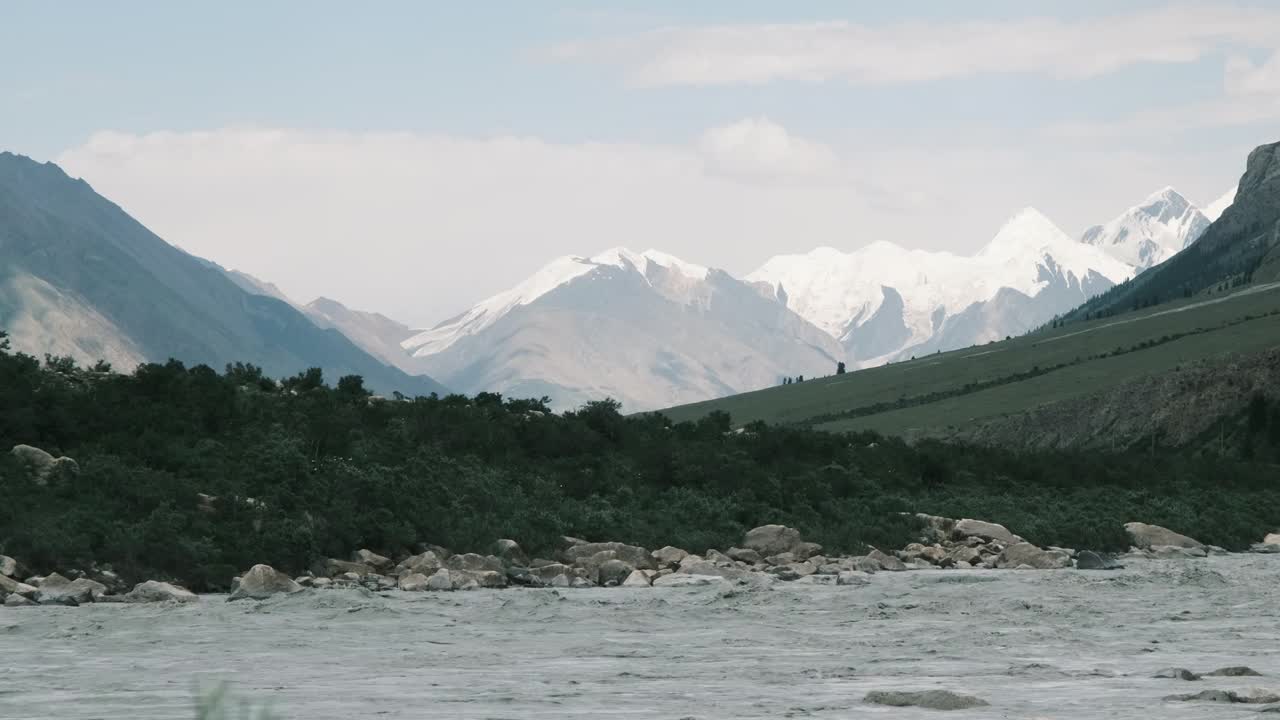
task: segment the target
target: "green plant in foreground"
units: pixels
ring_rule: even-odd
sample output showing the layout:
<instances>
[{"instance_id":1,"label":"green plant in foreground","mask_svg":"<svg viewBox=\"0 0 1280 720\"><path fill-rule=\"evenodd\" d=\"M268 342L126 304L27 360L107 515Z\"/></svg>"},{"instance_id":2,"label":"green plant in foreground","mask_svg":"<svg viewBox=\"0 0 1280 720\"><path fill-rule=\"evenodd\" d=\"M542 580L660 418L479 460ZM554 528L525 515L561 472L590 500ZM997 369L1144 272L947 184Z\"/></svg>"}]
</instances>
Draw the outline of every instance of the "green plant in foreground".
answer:
<instances>
[{"instance_id":1,"label":"green plant in foreground","mask_svg":"<svg viewBox=\"0 0 1280 720\"><path fill-rule=\"evenodd\" d=\"M279 716L269 710L267 705L256 707L248 700L243 698L237 699L231 695L229 683L222 682L211 689L200 693L196 703L196 720L281 720Z\"/></svg>"}]
</instances>

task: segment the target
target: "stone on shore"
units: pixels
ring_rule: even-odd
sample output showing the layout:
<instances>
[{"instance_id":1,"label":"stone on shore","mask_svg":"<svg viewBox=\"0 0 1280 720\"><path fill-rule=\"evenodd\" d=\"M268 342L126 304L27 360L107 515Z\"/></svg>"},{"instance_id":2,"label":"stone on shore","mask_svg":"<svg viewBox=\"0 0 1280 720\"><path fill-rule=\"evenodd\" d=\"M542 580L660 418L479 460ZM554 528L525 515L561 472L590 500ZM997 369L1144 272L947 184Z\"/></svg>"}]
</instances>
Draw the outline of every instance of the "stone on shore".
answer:
<instances>
[{"instance_id":1,"label":"stone on shore","mask_svg":"<svg viewBox=\"0 0 1280 720\"><path fill-rule=\"evenodd\" d=\"M754 565L764 562L764 558L758 551L747 548L730 547L726 554L727 556L736 561Z\"/></svg>"},{"instance_id":2,"label":"stone on shore","mask_svg":"<svg viewBox=\"0 0 1280 720\"><path fill-rule=\"evenodd\" d=\"M17 593L13 593L6 596L3 603L4 607L19 607L36 606L37 602Z\"/></svg>"},{"instance_id":3,"label":"stone on shore","mask_svg":"<svg viewBox=\"0 0 1280 720\"><path fill-rule=\"evenodd\" d=\"M92 602L96 599L95 592L99 598L105 592L105 587L99 583L81 578L73 581L57 573L52 573L41 581L35 600L44 605L78 605Z\"/></svg>"},{"instance_id":4,"label":"stone on shore","mask_svg":"<svg viewBox=\"0 0 1280 720\"><path fill-rule=\"evenodd\" d=\"M1171 545L1154 545L1145 551L1149 557L1161 560L1195 559L1207 557L1207 552L1204 548L1186 547Z\"/></svg>"},{"instance_id":5,"label":"stone on shore","mask_svg":"<svg viewBox=\"0 0 1280 720\"><path fill-rule=\"evenodd\" d=\"M1071 560L1069 555L1061 551L1043 550L1030 543L1022 542L1008 547L1001 553L997 562L997 568L1015 568L1028 567L1034 569L1059 569L1071 566Z\"/></svg>"},{"instance_id":6,"label":"stone on shore","mask_svg":"<svg viewBox=\"0 0 1280 720\"><path fill-rule=\"evenodd\" d=\"M1247 666L1232 666L1217 669L1204 674L1204 677L1261 677L1263 674Z\"/></svg>"},{"instance_id":7,"label":"stone on shore","mask_svg":"<svg viewBox=\"0 0 1280 720\"><path fill-rule=\"evenodd\" d=\"M677 566L684 558L688 557L690 553L682 549L671 546L666 546L658 550L652 552L651 555L656 562L659 568L663 568Z\"/></svg>"},{"instance_id":8,"label":"stone on shore","mask_svg":"<svg viewBox=\"0 0 1280 720\"><path fill-rule=\"evenodd\" d=\"M494 549L494 555L500 559L508 566L528 567L529 559L527 555L516 541L509 539L500 539L495 542Z\"/></svg>"},{"instance_id":9,"label":"stone on shore","mask_svg":"<svg viewBox=\"0 0 1280 720\"><path fill-rule=\"evenodd\" d=\"M711 575L699 575L676 573L655 578L652 583L653 587L682 587L712 585L727 582L723 577Z\"/></svg>"},{"instance_id":10,"label":"stone on shore","mask_svg":"<svg viewBox=\"0 0 1280 720\"><path fill-rule=\"evenodd\" d=\"M709 561L691 556L682 561L677 574L700 576L715 576L735 580L746 576L749 572L734 566L728 566L718 565Z\"/></svg>"},{"instance_id":11,"label":"stone on shore","mask_svg":"<svg viewBox=\"0 0 1280 720\"><path fill-rule=\"evenodd\" d=\"M622 587L651 587L651 582L648 576L642 570L633 570L621 584Z\"/></svg>"},{"instance_id":12,"label":"stone on shore","mask_svg":"<svg viewBox=\"0 0 1280 720\"><path fill-rule=\"evenodd\" d=\"M873 561L878 565L880 570L895 572L905 571L909 568L902 561L877 549L874 549L866 555L867 559Z\"/></svg>"},{"instance_id":13,"label":"stone on shore","mask_svg":"<svg viewBox=\"0 0 1280 720\"><path fill-rule=\"evenodd\" d=\"M391 559L373 552L367 549L360 549L354 553L352 557L353 561L368 566L378 573L384 573L391 569L395 564Z\"/></svg>"},{"instance_id":14,"label":"stone on shore","mask_svg":"<svg viewBox=\"0 0 1280 720\"><path fill-rule=\"evenodd\" d=\"M1266 690L1254 689L1246 692L1240 692L1229 690L1206 690L1198 693L1184 694L1165 696L1164 701L1199 702L1210 702L1240 704L1268 704L1280 702L1280 694Z\"/></svg>"},{"instance_id":15,"label":"stone on shore","mask_svg":"<svg viewBox=\"0 0 1280 720\"><path fill-rule=\"evenodd\" d=\"M958 710L989 706L987 702L979 698L942 690L930 690L919 692L885 691L871 691L865 697L863 702L894 707L918 707L934 710Z\"/></svg>"},{"instance_id":16,"label":"stone on shore","mask_svg":"<svg viewBox=\"0 0 1280 720\"><path fill-rule=\"evenodd\" d=\"M411 556L397 565L394 572L395 575L418 573L430 577L443 566L443 562L435 551L428 550L420 554Z\"/></svg>"},{"instance_id":17,"label":"stone on shore","mask_svg":"<svg viewBox=\"0 0 1280 720\"><path fill-rule=\"evenodd\" d=\"M481 588L501 588L506 586L506 576L505 572L490 570L449 569L449 576L452 582L453 589L457 590Z\"/></svg>"},{"instance_id":18,"label":"stone on shore","mask_svg":"<svg viewBox=\"0 0 1280 720\"><path fill-rule=\"evenodd\" d=\"M441 568L431 575L427 582L426 589L432 591L450 591L454 589L454 585L450 570L446 568Z\"/></svg>"},{"instance_id":19,"label":"stone on shore","mask_svg":"<svg viewBox=\"0 0 1280 720\"><path fill-rule=\"evenodd\" d=\"M363 577L374 572L372 567L362 562L348 561L332 558L328 558L316 562L312 567L312 571L316 576L334 578L350 573L358 577Z\"/></svg>"},{"instance_id":20,"label":"stone on shore","mask_svg":"<svg viewBox=\"0 0 1280 720\"><path fill-rule=\"evenodd\" d=\"M505 566L501 559L495 556L485 556L474 553L454 554L446 560L444 564L449 569L455 571L480 572L492 572L505 574Z\"/></svg>"},{"instance_id":21,"label":"stone on shore","mask_svg":"<svg viewBox=\"0 0 1280 720\"><path fill-rule=\"evenodd\" d=\"M21 566L14 558L4 555L0 555L0 576L15 578L20 576Z\"/></svg>"},{"instance_id":22,"label":"stone on shore","mask_svg":"<svg viewBox=\"0 0 1280 720\"><path fill-rule=\"evenodd\" d=\"M953 531L954 536L963 539L975 537L985 541L996 541L1008 545L1024 542L1024 539L1008 530L1005 526L995 523L980 520L968 519L962 519L955 523Z\"/></svg>"},{"instance_id":23,"label":"stone on shore","mask_svg":"<svg viewBox=\"0 0 1280 720\"><path fill-rule=\"evenodd\" d=\"M870 578L868 574L860 571L853 570L851 571L842 571L837 576L837 584L842 586L865 585L870 582Z\"/></svg>"},{"instance_id":24,"label":"stone on shore","mask_svg":"<svg viewBox=\"0 0 1280 720\"><path fill-rule=\"evenodd\" d=\"M1263 544L1272 545L1280 545L1280 532L1275 533L1270 533L1265 536L1262 542Z\"/></svg>"},{"instance_id":25,"label":"stone on shore","mask_svg":"<svg viewBox=\"0 0 1280 720\"><path fill-rule=\"evenodd\" d=\"M656 565L653 557L648 549L619 542L600 542L598 543L587 543L570 547L563 551L562 555L567 564L573 565L578 564L578 560L589 558L602 552L609 551L614 553L613 558L623 561L638 569L656 569Z\"/></svg>"},{"instance_id":26,"label":"stone on shore","mask_svg":"<svg viewBox=\"0 0 1280 720\"><path fill-rule=\"evenodd\" d=\"M802 543L799 531L795 529L780 525L766 525L752 529L746 533L742 544L745 548L754 550L763 556L769 556L787 552L792 552Z\"/></svg>"},{"instance_id":27,"label":"stone on shore","mask_svg":"<svg viewBox=\"0 0 1280 720\"><path fill-rule=\"evenodd\" d=\"M419 573L407 573L399 578L398 583L399 589L403 591L414 592L424 591L428 589L429 578L425 574Z\"/></svg>"},{"instance_id":28,"label":"stone on shore","mask_svg":"<svg viewBox=\"0 0 1280 720\"><path fill-rule=\"evenodd\" d=\"M620 585L628 579L637 569L624 561L616 559L610 559L601 564L597 571L597 583L602 586L615 586Z\"/></svg>"},{"instance_id":29,"label":"stone on shore","mask_svg":"<svg viewBox=\"0 0 1280 720\"><path fill-rule=\"evenodd\" d=\"M1199 675L1187 669L1171 667L1163 669L1155 673L1153 677L1159 679L1174 679L1186 681L1197 681L1201 679Z\"/></svg>"},{"instance_id":30,"label":"stone on shore","mask_svg":"<svg viewBox=\"0 0 1280 720\"><path fill-rule=\"evenodd\" d=\"M49 453L39 448L22 444L13 447L10 453L26 471L29 478L38 485L44 486L52 479L57 480L72 477L79 474L79 467L75 460L68 457L55 458Z\"/></svg>"},{"instance_id":31,"label":"stone on shore","mask_svg":"<svg viewBox=\"0 0 1280 720\"><path fill-rule=\"evenodd\" d=\"M197 595L182 587L165 582L150 580L136 584L131 591L122 596L121 601L128 603L145 603L170 601L180 603L186 603L199 601Z\"/></svg>"},{"instance_id":32,"label":"stone on shore","mask_svg":"<svg viewBox=\"0 0 1280 720\"><path fill-rule=\"evenodd\" d=\"M1194 539L1159 526L1138 522L1125 523L1124 528L1129 535L1134 545L1141 549L1151 549L1157 546L1171 546L1185 548L1206 549L1203 544Z\"/></svg>"},{"instance_id":33,"label":"stone on shore","mask_svg":"<svg viewBox=\"0 0 1280 720\"><path fill-rule=\"evenodd\" d=\"M228 597L228 601L234 601L247 598L252 599L265 599L278 594L290 594L302 591L302 587L291 578L268 565L259 564L254 566L240 578L238 586Z\"/></svg>"}]
</instances>

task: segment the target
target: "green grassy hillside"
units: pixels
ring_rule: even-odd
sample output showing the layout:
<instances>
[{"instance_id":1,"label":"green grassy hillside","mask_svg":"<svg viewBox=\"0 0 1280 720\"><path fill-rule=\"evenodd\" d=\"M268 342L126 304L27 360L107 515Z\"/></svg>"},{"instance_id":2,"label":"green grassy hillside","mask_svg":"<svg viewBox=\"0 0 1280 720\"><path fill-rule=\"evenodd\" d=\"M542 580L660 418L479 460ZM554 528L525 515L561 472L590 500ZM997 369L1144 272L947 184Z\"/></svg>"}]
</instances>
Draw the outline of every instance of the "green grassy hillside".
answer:
<instances>
[{"instance_id":1,"label":"green grassy hillside","mask_svg":"<svg viewBox=\"0 0 1280 720\"><path fill-rule=\"evenodd\" d=\"M1234 294L1194 298L1117 316L1048 329L1019 338L841 375L832 376L665 410L673 420L692 420L716 411L728 412L737 427L755 421L812 425L831 430L869 429L891 434L961 425L1067 399L1085 396L1154 373L1164 372L1183 364L1280 347L1280 282L1249 286Z\"/></svg>"}]
</instances>

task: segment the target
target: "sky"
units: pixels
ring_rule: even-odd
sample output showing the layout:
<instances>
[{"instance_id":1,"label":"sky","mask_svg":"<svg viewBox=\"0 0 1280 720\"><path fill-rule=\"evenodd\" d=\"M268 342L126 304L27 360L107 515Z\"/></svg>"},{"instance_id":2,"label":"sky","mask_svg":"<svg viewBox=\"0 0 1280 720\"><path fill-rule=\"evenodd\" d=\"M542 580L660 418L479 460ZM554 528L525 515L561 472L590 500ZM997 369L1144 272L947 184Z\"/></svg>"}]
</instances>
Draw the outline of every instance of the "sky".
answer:
<instances>
[{"instance_id":1,"label":"sky","mask_svg":"<svg viewBox=\"0 0 1280 720\"><path fill-rule=\"evenodd\" d=\"M1034 206L1075 237L1169 184L1202 206L1234 187L1252 147L1280 139L1280 5L1270 2L807 2L383 2L361 9L343 2L102 3L6 1L0 8L0 148L61 164L174 245L268 281L303 303L322 295L420 327L429 327L522 280L558 255L591 255L613 246L658 250L744 276L772 256L827 246L851 250L881 239L916 248L975 252L1020 208Z\"/></svg>"}]
</instances>

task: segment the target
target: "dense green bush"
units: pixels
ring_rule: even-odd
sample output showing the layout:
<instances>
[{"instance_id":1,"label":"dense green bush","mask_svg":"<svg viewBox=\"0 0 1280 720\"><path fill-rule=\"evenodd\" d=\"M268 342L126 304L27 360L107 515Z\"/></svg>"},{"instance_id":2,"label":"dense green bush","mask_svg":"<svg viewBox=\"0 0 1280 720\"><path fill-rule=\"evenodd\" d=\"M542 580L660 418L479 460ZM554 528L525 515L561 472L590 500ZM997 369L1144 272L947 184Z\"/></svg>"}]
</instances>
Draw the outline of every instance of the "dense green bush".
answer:
<instances>
[{"instance_id":1,"label":"dense green bush","mask_svg":"<svg viewBox=\"0 0 1280 720\"><path fill-rule=\"evenodd\" d=\"M234 573L260 561L297 573L321 556L345 556L360 546L399 556L424 543L482 551L498 537L513 537L535 554L550 554L561 535L701 549L734 545L747 528L770 522L788 523L835 552L904 545L919 531L913 511L998 521L1038 543L1111 549L1127 546L1120 524L1133 519L1162 524L1213 543L1242 548L1280 525L1280 493L1275 466L1202 457L1012 452L928 442L914 446L872 434L840 435L759 424L734 432L724 414L677 425L658 415L622 416L616 403L599 402L559 417L548 412L545 401L506 399L494 394L390 400L370 398L356 378L341 379L332 390L314 370L276 383L241 364L222 373L175 363L143 365L130 375L86 371L0 351L0 449L22 442L76 458L81 474L39 487L5 454L0 456L0 550L44 571L107 563L131 579L167 576L199 589L223 588ZM1272 439L1270 410L1248 410L1260 448ZM202 509L200 493L219 498Z\"/></svg>"}]
</instances>

